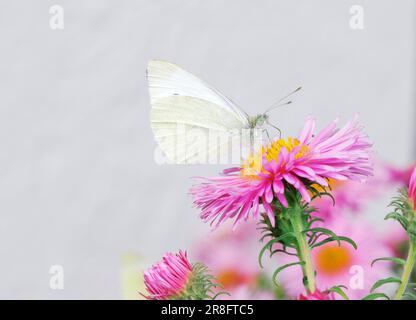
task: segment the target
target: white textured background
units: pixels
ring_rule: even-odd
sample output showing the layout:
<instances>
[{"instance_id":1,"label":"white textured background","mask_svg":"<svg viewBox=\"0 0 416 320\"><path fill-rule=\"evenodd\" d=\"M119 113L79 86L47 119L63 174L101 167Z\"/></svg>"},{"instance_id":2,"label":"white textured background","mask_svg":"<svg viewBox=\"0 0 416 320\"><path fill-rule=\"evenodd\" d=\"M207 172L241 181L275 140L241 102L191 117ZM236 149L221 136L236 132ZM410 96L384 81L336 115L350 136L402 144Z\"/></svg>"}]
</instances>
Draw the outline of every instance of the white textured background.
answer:
<instances>
[{"instance_id":1,"label":"white textured background","mask_svg":"<svg viewBox=\"0 0 416 320\"><path fill-rule=\"evenodd\" d=\"M308 114L316 115L321 127L338 115L345 121L358 111L381 157L397 165L408 164L413 157L415 108L415 30L416 2L411 0L220 1L186 0L123 1L97 0L0 0L0 298L120 298L120 256L127 251L136 251L151 260L158 259L164 251L190 247L193 240L209 230L200 222L187 194L191 175L214 175L220 167L157 166L152 158L155 146L149 124L149 104L144 72L147 61L152 58L161 58L177 63L209 82L237 102L251 114L261 112L275 100L300 84L305 88L295 99L295 104L274 114L273 121L287 134L296 134ZM54 291L49 288L49 266L60 263L65 268L65 291ZM60 4L65 10L65 30L49 29L49 6ZM350 7L357 4L365 9L365 30L355 31L349 27Z\"/></svg>"}]
</instances>

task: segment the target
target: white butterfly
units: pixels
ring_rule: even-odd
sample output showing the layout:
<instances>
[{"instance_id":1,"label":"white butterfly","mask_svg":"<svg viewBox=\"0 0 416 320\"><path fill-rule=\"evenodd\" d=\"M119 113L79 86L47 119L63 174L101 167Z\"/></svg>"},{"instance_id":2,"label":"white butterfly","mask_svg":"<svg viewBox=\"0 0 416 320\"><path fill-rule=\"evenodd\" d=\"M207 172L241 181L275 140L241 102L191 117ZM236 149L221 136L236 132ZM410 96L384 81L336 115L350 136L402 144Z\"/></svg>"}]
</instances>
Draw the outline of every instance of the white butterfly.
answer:
<instances>
[{"instance_id":1,"label":"white butterfly","mask_svg":"<svg viewBox=\"0 0 416 320\"><path fill-rule=\"evenodd\" d=\"M230 100L215 89L193 75L179 67L171 63L159 60L152 60L148 62L147 77L152 108L151 113L151 125L157 142L162 150L171 161L181 164L186 163L207 163L217 159L224 146L237 146L241 148L242 144L241 134L245 130L250 132L250 141L253 142L253 131L258 128L261 132L264 124L269 124L267 112L271 110L273 106L264 113L251 117ZM213 132L222 134L222 137L211 138ZM293 93L301 88L297 88Z\"/></svg>"}]
</instances>

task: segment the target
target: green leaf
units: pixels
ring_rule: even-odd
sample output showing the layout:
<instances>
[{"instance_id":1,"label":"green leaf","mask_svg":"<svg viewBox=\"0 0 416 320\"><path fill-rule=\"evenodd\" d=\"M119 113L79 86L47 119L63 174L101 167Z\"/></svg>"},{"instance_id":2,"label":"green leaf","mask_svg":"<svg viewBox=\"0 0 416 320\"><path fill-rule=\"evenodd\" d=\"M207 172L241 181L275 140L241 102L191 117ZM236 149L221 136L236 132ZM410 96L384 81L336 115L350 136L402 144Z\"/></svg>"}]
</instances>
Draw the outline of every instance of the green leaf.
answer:
<instances>
[{"instance_id":1,"label":"green leaf","mask_svg":"<svg viewBox=\"0 0 416 320\"><path fill-rule=\"evenodd\" d=\"M404 265L406 260L394 257L381 257L383 258L378 258L372 261L371 266L372 268L375 262L376 263L378 261L390 261L400 265Z\"/></svg>"},{"instance_id":2,"label":"green leaf","mask_svg":"<svg viewBox=\"0 0 416 320\"><path fill-rule=\"evenodd\" d=\"M329 237L311 246L312 249L316 247L318 247L322 245L333 241L337 241L340 246L340 241L342 241L346 242L350 244L357 250L358 247L356 243L351 239L347 237L341 236L337 236L333 237Z\"/></svg>"},{"instance_id":3,"label":"green leaf","mask_svg":"<svg viewBox=\"0 0 416 320\"><path fill-rule=\"evenodd\" d=\"M299 261L297 262L286 264L276 269L272 276L273 282L277 285L275 286L279 286L277 282L276 281L276 276L283 270L289 267L297 265L301 265L301 266L305 264L305 262L303 261Z\"/></svg>"},{"instance_id":4,"label":"green leaf","mask_svg":"<svg viewBox=\"0 0 416 320\"><path fill-rule=\"evenodd\" d=\"M320 227L315 227L317 228L312 228L301 231L303 232L301 233L305 233L312 232L312 234L321 233L334 237L334 238L338 236L332 231L328 229ZM339 245L341 245L340 244L339 240L337 240Z\"/></svg>"},{"instance_id":5,"label":"green leaf","mask_svg":"<svg viewBox=\"0 0 416 320\"><path fill-rule=\"evenodd\" d=\"M343 288L347 289L347 287L343 286L335 286L331 288L327 291L329 292L333 292L336 293L346 300L349 300L348 296L346 294L343 290Z\"/></svg>"},{"instance_id":6,"label":"green leaf","mask_svg":"<svg viewBox=\"0 0 416 320\"><path fill-rule=\"evenodd\" d=\"M259 254L258 261L261 268L263 268L262 261L261 261L265 251L268 249L272 250L271 249L273 244L274 244L282 240L287 237L292 236L293 238L293 234L291 233L286 233L276 238L270 240L261 250Z\"/></svg>"},{"instance_id":7,"label":"green leaf","mask_svg":"<svg viewBox=\"0 0 416 320\"><path fill-rule=\"evenodd\" d=\"M223 291L222 291L220 292L219 292L216 294L210 299L215 300L216 300L217 297L221 295L227 295L231 297L231 294L227 292Z\"/></svg>"},{"instance_id":8,"label":"green leaf","mask_svg":"<svg viewBox=\"0 0 416 320\"><path fill-rule=\"evenodd\" d=\"M270 237L274 236L273 235L272 233L267 233L261 236L263 237L260 238L260 242L263 242L265 238Z\"/></svg>"},{"instance_id":9,"label":"green leaf","mask_svg":"<svg viewBox=\"0 0 416 320\"><path fill-rule=\"evenodd\" d=\"M319 221L320 222L324 222L324 220L320 218L315 217L311 219L308 223L308 227L309 227L314 223Z\"/></svg>"},{"instance_id":10,"label":"green leaf","mask_svg":"<svg viewBox=\"0 0 416 320\"><path fill-rule=\"evenodd\" d=\"M368 295L363 298L362 300L374 300L380 298L385 298L386 300L390 300L390 299L386 294L382 293L372 293Z\"/></svg>"},{"instance_id":11,"label":"green leaf","mask_svg":"<svg viewBox=\"0 0 416 320\"><path fill-rule=\"evenodd\" d=\"M396 212L392 212L388 214L387 214L384 219L385 220L392 219L396 219L401 217L400 214L399 214Z\"/></svg>"},{"instance_id":12,"label":"green leaf","mask_svg":"<svg viewBox=\"0 0 416 320\"><path fill-rule=\"evenodd\" d=\"M401 283L401 280L397 278L393 277L389 277L389 278L382 279L375 282L370 291L371 292L385 284L390 283Z\"/></svg>"},{"instance_id":13,"label":"green leaf","mask_svg":"<svg viewBox=\"0 0 416 320\"><path fill-rule=\"evenodd\" d=\"M335 199L331 193L327 192L321 192L317 191L320 192L316 194L311 198L311 202L312 201L317 198L317 197L322 198L322 196L326 196L330 197L333 203L333 206L335 206L336 202L335 203Z\"/></svg>"},{"instance_id":14,"label":"green leaf","mask_svg":"<svg viewBox=\"0 0 416 320\"><path fill-rule=\"evenodd\" d=\"M328 229L320 227L315 227L317 228L312 228L301 231L304 233L311 232L316 233L320 232L325 234L336 235L334 232Z\"/></svg>"},{"instance_id":15,"label":"green leaf","mask_svg":"<svg viewBox=\"0 0 416 320\"><path fill-rule=\"evenodd\" d=\"M388 214L387 214L384 219L386 220L391 219L397 220L403 227L405 229L407 229L408 222L406 218L405 218L401 215L396 212L392 212Z\"/></svg>"},{"instance_id":16,"label":"green leaf","mask_svg":"<svg viewBox=\"0 0 416 320\"><path fill-rule=\"evenodd\" d=\"M276 249L270 252L270 258L275 254L279 252L284 253L291 256L297 256L297 254L295 253L288 252L287 250L283 249Z\"/></svg>"},{"instance_id":17,"label":"green leaf","mask_svg":"<svg viewBox=\"0 0 416 320\"><path fill-rule=\"evenodd\" d=\"M406 297L406 296L411 298L412 300L416 300L416 294L415 294L411 292L407 292L402 296Z\"/></svg>"}]
</instances>

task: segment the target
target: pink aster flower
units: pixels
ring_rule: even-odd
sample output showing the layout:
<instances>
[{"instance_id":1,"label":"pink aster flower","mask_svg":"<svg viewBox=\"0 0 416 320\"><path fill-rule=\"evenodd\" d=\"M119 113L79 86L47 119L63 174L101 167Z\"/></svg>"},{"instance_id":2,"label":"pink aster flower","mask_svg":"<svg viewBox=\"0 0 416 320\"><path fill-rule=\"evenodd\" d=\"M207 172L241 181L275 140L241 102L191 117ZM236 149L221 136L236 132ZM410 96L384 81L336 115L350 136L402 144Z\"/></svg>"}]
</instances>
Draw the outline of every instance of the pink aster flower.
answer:
<instances>
[{"instance_id":1,"label":"pink aster flower","mask_svg":"<svg viewBox=\"0 0 416 320\"><path fill-rule=\"evenodd\" d=\"M382 234L374 230L374 226L362 219L353 219L339 215L338 217L325 224L324 226L339 235L348 237L352 239L356 242L358 249L356 250L349 244L342 241L340 246L335 242L328 243L313 249L311 253L313 262L316 272L316 285L321 288L329 288L339 285L343 285L348 288L344 291L350 299L360 299L370 293L371 286L379 279L386 278L391 275L391 264L383 262L375 263L372 267L371 264L375 258L393 256L392 250L383 240ZM302 281L302 272L300 267L293 267L280 273L277 280L283 285L286 291L289 296L296 297L300 294L304 293L304 287ZM295 262L299 258L285 255L278 256L281 264ZM335 295L335 299L340 299L340 295Z\"/></svg>"},{"instance_id":2,"label":"pink aster flower","mask_svg":"<svg viewBox=\"0 0 416 320\"><path fill-rule=\"evenodd\" d=\"M260 243L252 240L261 236L256 223L247 223L242 226L233 232L228 226L224 225L218 229L218 231L210 234L199 241L195 248L195 258L205 264L221 286L217 291L227 291L230 295L222 295L217 298L221 299L246 300L273 299L273 293L258 286L261 275L258 263L258 253L261 248Z\"/></svg>"},{"instance_id":3,"label":"pink aster flower","mask_svg":"<svg viewBox=\"0 0 416 320\"><path fill-rule=\"evenodd\" d=\"M338 214L348 212L358 213L361 212L370 199L374 198L376 189L372 183L363 183L356 181L343 181L339 182L330 180L329 183L331 187L331 193L334 199L327 197L316 198L312 203L312 206L318 210L314 214L314 215L327 221L338 216Z\"/></svg>"},{"instance_id":4,"label":"pink aster flower","mask_svg":"<svg viewBox=\"0 0 416 320\"><path fill-rule=\"evenodd\" d=\"M248 286L255 284L256 280L259 275L258 257L258 253L261 247L259 242L253 242L253 239L259 238L261 235L255 223L248 223L237 230L233 232L228 228L219 228L218 232L212 233L197 243L194 253L196 258L207 266L216 277L219 283L228 291L233 288L244 284Z\"/></svg>"},{"instance_id":5,"label":"pink aster flower","mask_svg":"<svg viewBox=\"0 0 416 320\"><path fill-rule=\"evenodd\" d=\"M180 295L185 289L190 275L193 269L192 265L188 261L186 252L180 251L176 254L166 253L161 261L152 266L150 269L144 272L144 280L148 295L144 297L151 300L165 300Z\"/></svg>"},{"instance_id":6,"label":"pink aster flower","mask_svg":"<svg viewBox=\"0 0 416 320\"><path fill-rule=\"evenodd\" d=\"M341 181L330 179L328 183L331 189L331 194L335 201L329 197L318 197L312 202L312 206L318 210L313 215L328 221L333 218L335 218L340 214L350 213L357 214L362 214L366 210L368 205L373 201L387 195L386 194L392 187L392 181L390 175L390 171L379 159L375 158L373 160L374 175L364 182L351 180Z\"/></svg>"},{"instance_id":7,"label":"pink aster flower","mask_svg":"<svg viewBox=\"0 0 416 320\"><path fill-rule=\"evenodd\" d=\"M386 165L386 169L388 173L388 177L390 182L403 185L408 185L412 172L415 168L415 164L409 166L406 166L404 169L402 168L395 167L391 165Z\"/></svg>"},{"instance_id":8,"label":"pink aster flower","mask_svg":"<svg viewBox=\"0 0 416 320\"><path fill-rule=\"evenodd\" d=\"M328 293L324 291L324 292L317 290L315 290L315 292L305 295L301 294L299 295L298 300L335 300L334 295L333 293Z\"/></svg>"},{"instance_id":9,"label":"pink aster flower","mask_svg":"<svg viewBox=\"0 0 416 320\"><path fill-rule=\"evenodd\" d=\"M363 180L372 175L372 167L370 159L370 150L371 144L363 131L356 118L355 118L340 129L337 128L337 120L315 135L315 119L307 119L303 129L297 139L291 138L286 140L280 139L263 148L261 152L261 169L257 174L246 175L244 166L240 168L234 168L224 171L223 176L214 178L199 178L200 184L193 186L190 191L194 199L195 206L202 209L201 218L218 226L227 219L235 219L235 225L242 220L247 220L251 212L254 219L258 219L260 210L259 206L262 205L273 226L274 224L274 212L272 202L276 199L286 208L288 204L285 194L289 186L297 190L301 195L304 201L311 202L311 196L305 184L318 184L322 186L328 186L327 179L346 180Z\"/></svg>"},{"instance_id":10,"label":"pink aster flower","mask_svg":"<svg viewBox=\"0 0 416 320\"><path fill-rule=\"evenodd\" d=\"M416 212L416 168L415 166L411 175L408 189L408 193L409 199L412 205L413 205L413 208Z\"/></svg>"}]
</instances>

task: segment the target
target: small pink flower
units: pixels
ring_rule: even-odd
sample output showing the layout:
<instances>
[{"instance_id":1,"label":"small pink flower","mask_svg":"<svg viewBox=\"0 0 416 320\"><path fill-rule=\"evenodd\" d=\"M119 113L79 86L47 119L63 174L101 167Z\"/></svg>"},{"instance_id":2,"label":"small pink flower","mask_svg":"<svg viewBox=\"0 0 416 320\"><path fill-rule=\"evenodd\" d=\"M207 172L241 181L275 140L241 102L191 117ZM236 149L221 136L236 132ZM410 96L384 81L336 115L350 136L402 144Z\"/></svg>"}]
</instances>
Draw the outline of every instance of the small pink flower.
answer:
<instances>
[{"instance_id":1,"label":"small pink flower","mask_svg":"<svg viewBox=\"0 0 416 320\"><path fill-rule=\"evenodd\" d=\"M307 295L300 294L298 298L298 300L335 300L334 295L333 293L324 292L318 291L320 290L315 290L315 292L307 294Z\"/></svg>"},{"instance_id":2,"label":"small pink flower","mask_svg":"<svg viewBox=\"0 0 416 320\"><path fill-rule=\"evenodd\" d=\"M235 231L233 231L225 225L221 226L215 233L211 233L196 244L194 253L194 257L207 266L220 285L217 291L226 291L231 295L220 295L218 299L248 300L267 299L273 299L273 295L272 290L266 289L259 287L259 281L261 274L258 263L258 253L261 248L261 243L252 240L261 236L256 223L252 222L243 225Z\"/></svg>"},{"instance_id":3,"label":"small pink flower","mask_svg":"<svg viewBox=\"0 0 416 320\"><path fill-rule=\"evenodd\" d=\"M291 138L285 140L281 139L262 149L261 168L257 174L245 175L246 168L234 168L226 170L221 177L209 178L200 178L200 184L192 187L190 192L194 199L195 206L202 209L201 218L205 221L211 221L216 227L228 219L235 219L235 225L242 220L247 220L251 212L254 219L258 219L260 210L259 206L262 205L273 226L274 224L274 212L272 203L276 198L284 207L289 206L285 194L289 186L297 190L301 195L304 201L311 202L311 197L305 183L312 184L316 183L322 186L328 186L327 179L346 180L363 180L372 175L373 171L370 159L370 149L371 145L355 117L341 129L337 129L337 120L314 136L315 120L309 118L297 139Z\"/></svg>"},{"instance_id":4,"label":"small pink flower","mask_svg":"<svg viewBox=\"0 0 416 320\"><path fill-rule=\"evenodd\" d=\"M253 242L252 240L260 237L261 235L257 228L257 224L253 223L248 223L233 232L230 228L220 228L216 233L211 233L199 242L194 253L196 259L206 265L226 291L242 284L250 285L255 281L260 272L257 259L259 251L261 247L259 242Z\"/></svg>"},{"instance_id":5,"label":"small pink flower","mask_svg":"<svg viewBox=\"0 0 416 320\"><path fill-rule=\"evenodd\" d=\"M407 166L404 169L402 168L395 167L391 165L386 165L386 170L388 174L388 180L393 183L397 183L403 185L408 185L410 178L411 174L415 167L414 163L413 165Z\"/></svg>"},{"instance_id":6,"label":"small pink flower","mask_svg":"<svg viewBox=\"0 0 416 320\"><path fill-rule=\"evenodd\" d=\"M361 183L357 181L343 181L339 182L331 180L329 184L331 187L331 193L334 199L327 197L317 197L312 203L312 205L316 210L313 215L328 221L331 219L335 219L338 215L347 212L359 213L363 211L363 209L370 199L374 198L376 189L373 183Z\"/></svg>"},{"instance_id":7,"label":"small pink flower","mask_svg":"<svg viewBox=\"0 0 416 320\"><path fill-rule=\"evenodd\" d=\"M377 158L373 158L374 168L374 175L364 182L350 180L342 181L331 179L328 182L331 190L331 194L335 201L329 197L318 197L312 202L312 206L318 210L314 214L314 215L327 221L335 218L340 214L352 213L355 214L361 214L366 211L368 205L374 200L382 197L396 182L392 181L389 170Z\"/></svg>"},{"instance_id":8,"label":"small pink flower","mask_svg":"<svg viewBox=\"0 0 416 320\"><path fill-rule=\"evenodd\" d=\"M415 166L411 175L409 184L408 193L409 199L412 205L413 205L413 209L416 210L416 168Z\"/></svg>"},{"instance_id":9,"label":"small pink flower","mask_svg":"<svg viewBox=\"0 0 416 320\"><path fill-rule=\"evenodd\" d=\"M186 252L180 251L176 254L166 253L161 261L152 266L150 269L144 272L144 280L148 295L144 297L151 300L165 300L181 294L185 289L191 273L193 269L192 265L188 261Z\"/></svg>"}]
</instances>

